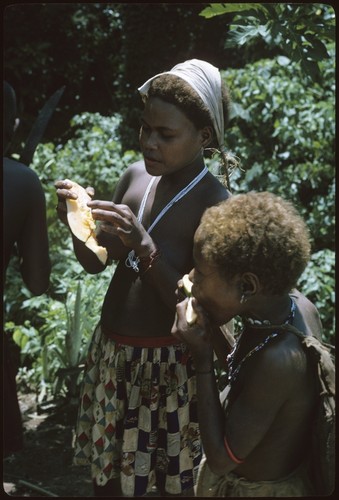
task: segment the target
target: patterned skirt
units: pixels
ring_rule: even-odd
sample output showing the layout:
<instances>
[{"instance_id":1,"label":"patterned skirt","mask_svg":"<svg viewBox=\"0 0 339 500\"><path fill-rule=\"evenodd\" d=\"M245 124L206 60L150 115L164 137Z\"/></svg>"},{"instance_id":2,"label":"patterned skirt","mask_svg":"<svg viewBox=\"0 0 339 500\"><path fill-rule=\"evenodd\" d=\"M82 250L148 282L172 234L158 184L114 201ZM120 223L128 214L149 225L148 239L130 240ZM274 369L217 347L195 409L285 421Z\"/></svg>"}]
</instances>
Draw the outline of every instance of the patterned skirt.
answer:
<instances>
[{"instance_id":1,"label":"patterned skirt","mask_svg":"<svg viewBox=\"0 0 339 500\"><path fill-rule=\"evenodd\" d=\"M156 346L125 345L133 340L128 337L112 338L103 335L99 326L94 333L86 364L76 431L74 463L78 465L91 465L92 479L100 486L104 486L108 480L120 477L122 491L125 496L140 496L151 491L153 486L169 494L179 494L195 485L202 452L197 415L196 380L194 368L187 347L183 344L159 345L161 339L153 339Z\"/></svg>"}]
</instances>

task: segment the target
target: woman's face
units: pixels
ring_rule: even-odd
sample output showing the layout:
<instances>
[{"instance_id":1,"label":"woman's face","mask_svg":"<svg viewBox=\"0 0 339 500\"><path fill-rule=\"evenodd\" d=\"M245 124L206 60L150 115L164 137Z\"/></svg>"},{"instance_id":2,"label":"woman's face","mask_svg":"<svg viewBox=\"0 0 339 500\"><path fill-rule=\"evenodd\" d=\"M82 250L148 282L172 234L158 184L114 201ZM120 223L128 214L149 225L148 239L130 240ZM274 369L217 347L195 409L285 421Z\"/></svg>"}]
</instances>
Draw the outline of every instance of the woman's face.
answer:
<instances>
[{"instance_id":1,"label":"woman's face","mask_svg":"<svg viewBox=\"0 0 339 500\"><path fill-rule=\"evenodd\" d=\"M197 130L195 126L177 106L164 101L159 98L154 97L147 100L141 119L141 127L139 137L141 150L143 155L147 172L154 176L170 174L180 170L190 164L202 155L203 135L202 130Z\"/></svg>"},{"instance_id":2,"label":"woman's face","mask_svg":"<svg viewBox=\"0 0 339 500\"><path fill-rule=\"evenodd\" d=\"M195 266L189 275L190 278L193 283L192 290L192 294L198 301L208 314L211 321L218 325L224 324L231 320L234 316L238 315L241 309L240 298L241 296L239 283L240 283L239 277L237 276L229 280L220 277L220 272L218 267L209 265L204 259L199 249L199 244L194 246L194 258Z\"/></svg>"}]
</instances>

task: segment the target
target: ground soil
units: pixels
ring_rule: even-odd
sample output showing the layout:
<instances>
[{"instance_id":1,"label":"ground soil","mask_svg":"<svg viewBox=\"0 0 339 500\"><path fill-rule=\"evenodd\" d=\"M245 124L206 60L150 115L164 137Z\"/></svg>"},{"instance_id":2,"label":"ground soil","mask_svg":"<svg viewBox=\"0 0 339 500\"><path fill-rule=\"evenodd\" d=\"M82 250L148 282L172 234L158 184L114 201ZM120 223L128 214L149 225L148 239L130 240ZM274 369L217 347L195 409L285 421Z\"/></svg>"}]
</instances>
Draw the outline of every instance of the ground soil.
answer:
<instances>
[{"instance_id":1,"label":"ground soil","mask_svg":"<svg viewBox=\"0 0 339 500\"><path fill-rule=\"evenodd\" d=\"M77 404L69 402L54 404L37 405L35 395L29 394L19 394L19 400L23 419L24 433L24 448L8 457L3 461L3 485L5 493L10 496L34 497L53 496L65 498L79 497L83 498L93 496L90 474L90 467L81 467L72 465L72 443L77 410Z\"/></svg>"}]
</instances>

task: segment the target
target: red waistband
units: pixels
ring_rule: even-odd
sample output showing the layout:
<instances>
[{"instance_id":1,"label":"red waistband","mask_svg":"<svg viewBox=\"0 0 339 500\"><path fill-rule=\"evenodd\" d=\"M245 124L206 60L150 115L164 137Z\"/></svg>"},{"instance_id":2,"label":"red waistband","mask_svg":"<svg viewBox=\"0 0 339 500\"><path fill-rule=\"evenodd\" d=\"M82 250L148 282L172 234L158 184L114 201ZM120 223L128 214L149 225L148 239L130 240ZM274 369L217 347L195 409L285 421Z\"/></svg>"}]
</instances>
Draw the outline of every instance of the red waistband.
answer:
<instances>
[{"instance_id":1,"label":"red waistband","mask_svg":"<svg viewBox=\"0 0 339 500\"><path fill-rule=\"evenodd\" d=\"M125 336L119 335L113 332L109 332L103 329L104 336L108 338L113 340L117 343L122 345L126 345L136 347L162 347L181 344L176 338L172 336L154 337L137 337Z\"/></svg>"}]
</instances>

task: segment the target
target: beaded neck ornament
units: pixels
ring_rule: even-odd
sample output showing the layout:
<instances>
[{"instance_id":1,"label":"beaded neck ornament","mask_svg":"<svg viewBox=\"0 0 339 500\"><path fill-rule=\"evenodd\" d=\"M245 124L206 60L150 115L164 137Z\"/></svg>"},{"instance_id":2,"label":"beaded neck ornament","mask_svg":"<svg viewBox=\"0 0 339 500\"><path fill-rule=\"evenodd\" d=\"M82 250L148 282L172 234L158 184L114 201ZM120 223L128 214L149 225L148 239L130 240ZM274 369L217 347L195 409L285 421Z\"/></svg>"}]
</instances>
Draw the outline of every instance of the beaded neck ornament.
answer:
<instances>
[{"instance_id":1,"label":"beaded neck ornament","mask_svg":"<svg viewBox=\"0 0 339 500\"><path fill-rule=\"evenodd\" d=\"M150 233L154 227L170 208L193 189L198 182L208 173L208 169L205 165L202 170L194 179L172 198L172 200L164 207L150 226L146 232ZM140 206L137 218L139 222L142 222L144 212L147 200L152 186L156 178L157 177L153 176L150 181L146 190ZM131 268L136 272L139 272L139 266L140 258L135 254L134 250L131 250L128 255L125 262L126 267Z\"/></svg>"},{"instance_id":2,"label":"beaded neck ornament","mask_svg":"<svg viewBox=\"0 0 339 500\"><path fill-rule=\"evenodd\" d=\"M228 366L229 370L228 375L228 383L231 384L235 381L244 362L248 359L255 353L259 351L270 341L278 336L278 332L274 332L270 334L259 344L246 354L236 367L234 365L236 353L237 353L244 330L244 328L242 332L236 341L232 350L227 357ZM244 323L254 328L257 326L260 327L264 326L268 328L271 324L271 322L267 320L262 321L250 318L244 319ZM291 303L289 315L283 324L292 323L295 315L296 306L294 301L291 298Z\"/></svg>"}]
</instances>

